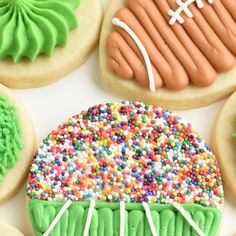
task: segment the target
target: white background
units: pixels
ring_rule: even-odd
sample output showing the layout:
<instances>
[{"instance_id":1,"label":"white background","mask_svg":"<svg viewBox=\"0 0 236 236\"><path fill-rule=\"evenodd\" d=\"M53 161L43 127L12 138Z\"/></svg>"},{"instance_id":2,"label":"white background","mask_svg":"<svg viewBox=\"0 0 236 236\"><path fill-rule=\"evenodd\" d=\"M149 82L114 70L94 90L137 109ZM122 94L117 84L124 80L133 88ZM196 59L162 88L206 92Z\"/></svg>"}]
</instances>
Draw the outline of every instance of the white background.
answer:
<instances>
[{"instance_id":1,"label":"white background","mask_svg":"<svg viewBox=\"0 0 236 236\"><path fill-rule=\"evenodd\" d=\"M30 112L34 122L39 143L51 130L57 127L62 121L66 121L69 117L91 106L102 102L121 101L121 98L104 89L99 79L98 50L96 50L85 64L63 79L49 86L37 89L21 90L14 90L24 103ZM218 113L224 104L225 100L206 107L182 112L176 112L176 114L183 116L185 120L190 121L193 125L200 133L205 140L209 143L213 124ZM15 226L28 236L28 223L26 219L26 208L25 185L18 194L11 200L0 207L0 220L4 221ZM236 199L232 197L226 189L226 198L224 210L224 215L221 229L220 236L232 236L236 231ZM102 0L106 10L109 0Z\"/></svg>"}]
</instances>

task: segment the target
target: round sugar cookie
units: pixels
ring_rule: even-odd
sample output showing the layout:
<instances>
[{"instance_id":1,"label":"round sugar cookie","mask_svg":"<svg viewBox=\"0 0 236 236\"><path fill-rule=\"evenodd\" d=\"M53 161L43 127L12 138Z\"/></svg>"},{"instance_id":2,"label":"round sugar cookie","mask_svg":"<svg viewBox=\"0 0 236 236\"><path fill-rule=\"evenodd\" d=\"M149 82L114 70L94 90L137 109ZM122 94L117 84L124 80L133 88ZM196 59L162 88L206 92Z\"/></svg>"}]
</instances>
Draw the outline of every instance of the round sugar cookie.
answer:
<instances>
[{"instance_id":1,"label":"round sugar cookie","mask_svg":"<svg viewBox=\"0 0 236 236\"><path fill-rule=\"evenodd\" d=\"M0 131L0 200L0 204L8 200L15 195L22 186L26 178L33 154L34 154L36 146L36 138L32 121L27 111L17 96L7 88L2 85L0 85Z\"/></svg>"},{"instance_id":2,"label":"round sugar cookie","mask_svg":"<svg viewBox=\"0 0 236 236\"><path fill-rule=\"evenodd\" d=\"M43 17L41 21L34 16L35 20L32 15L32 20L38 23L40 30L47 36L45 48L50 47L50 56L39 54L33 62L24 58L15 64L11 58L9 58L0 60L0 67L2 68L0 72L0 82L8 87L17 88L30 88L44 86L60 79L75 69L85 61L91 52L96 46L98 42L103 14L103 8L100 0L81 0L75 14L78 21L78 27L69 31L67 44L61 39L61 44L66 44L65 46L53 46L55 39L55 29L59 32L57 37L60 41L61 33L62 32L66 31L65 20L57 18L54 19L55 15L53 12L47 12L48 8L58 8L58 12L63 16L68 17L68 7L61 9L59 7L62 2L54 0L53 4L42 1L41 2L35 1L31 2L41 9L35 11L36 13L44 15L49 14L53 14L48 16L49 21ZM35 44L31 49L37 51L33 48L38 46L37 40L39 40L40 32L38 36L30 35L30 28L27 32ZM22 46L15 43L13 48ZM58 29L53 26L52 23L56 25ZM34 34L38 32L36 27ZM76 23L73 21L73 28ZM24 0L19 0L24 3ZM16 41L18 36L16 35ZM47 31L50 26L51 28Z\"/></svg>"},{"instance_id":3,"label":"round sugar cookie","mask_svg":"<svg viewBox=\"0 0 236 236\"><path fill-rule=\"evenodd\" d=\"M19 230L10 225L6 224L2 222L0 222L1 234L3 236L24 236Z\"/></svg>"},{"instance_id":4,"label":"round sugar cookie","mask_svg":"<svg viewBox=\"0 0 236 236\"><path fill-rule=\"evenodd\" d=\"M112 20L118 10L125 6L126 0L112 0L106 13L102 28L99 50L99 55L101 75L101 79L108 88L126 99L130 100L141 101L147 103L180 110L185 109L189 109L204 106L231 95L236 90L236 68L232 69L226 73L219 73L215 82L210 87L198 87L190 84L184 89L180 91L175 91L167 89L164 87L158 89L154 92L140 86L135 79L130 79L132 80L121 79L114 73L112 73L108 67L108 51L107 49L108 37L111 32L115 30L115 28L112 24ZM143 10L143 15L147 14ZM185 17L184 12L181 16ZM122 62L118 65L121 66Z\"/></svg>"},{"instance_id":5,"label":"round sugar cookie","mask_svg":"<svg viewBox=\"0 0 236 236\"><path fill-rule=\"evenodd\" d=\"M40 145L34 157L28 179L27 192L30 217L33 229L36 235L60 236L66 233L71 236L78 235L123 235L131 235L135 236L160 235L184 236L199 233L212 236L217 235L221 219L221 210L224 196L220 171L216 157L192 126L181 118L173 114L168 110L136 102L98 104L69 119L60 125L47 136Z\"/></svg>"},{"instance_id":6,"label":"round sugar cookie","mask_svg":"<svg viewBox=\"0 0 236 236\"><path fill-rule=\"evenodd\" d=\"M235 171L236 167L236 162L235 158L236 152L236 138L232 136L236 129L236 113L235 109L236 99L236 93L234 93L227 101L217 118L217 119L213 128L212 139L212 146L214 151L218 156L222 172L224 181L227 186L234 196L236 196L236 175Z\"/></svg>"}]
</instances>

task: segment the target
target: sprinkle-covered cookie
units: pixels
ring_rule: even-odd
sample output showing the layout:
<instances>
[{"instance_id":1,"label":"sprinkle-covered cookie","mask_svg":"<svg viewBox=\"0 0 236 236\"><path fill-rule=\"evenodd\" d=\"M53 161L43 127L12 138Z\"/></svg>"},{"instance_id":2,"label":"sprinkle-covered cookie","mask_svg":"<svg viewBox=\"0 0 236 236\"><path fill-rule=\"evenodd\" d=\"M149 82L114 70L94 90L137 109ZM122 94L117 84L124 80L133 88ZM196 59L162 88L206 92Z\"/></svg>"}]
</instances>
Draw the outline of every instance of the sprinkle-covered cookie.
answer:
<instances>
[{"instance_id":1,"label":"sprinkle-covered cookie","mask_svg":"<svg viewBox=\"0 0 236 236\"><path fill-rule=\"evenodd\" d=\"M124 202L131 218L135 213L135 207L139 210L137 217L142 211L148 212L141 205L148 206L160 215L160 219L152 218L156 229L162 236L163 232L160 226L161 212L167 210L172 212L173 216L177 217L178 211L173 205L185 206L190 215L195 211L201 212L203 219L207 221L207 213L212 214L215 223L205 230L212 230L213 236L217 230L220 219L220 208L223 203L223 194L222 181L218 163L216 158L207 145L189 123L184 122L181 118L174 115L168 110L135 102L125 102L121 103L110 103L97 105L71 118L49 134L39 147L34 157L28 179L27 192L30 199L30 210L31 218L35 232L39 235L47 230L57 214L66 202L73 202L68 208L67 212L63 219L67 222L67 226L70 227L70 209L78 207L86 208L90 207L88 201L96 201L95 208L97 213L93 212L93 219L90 223L90 230L95 230L100 235L107 235L100 232L95 221L102 220L99 212L105 207L112 211L119 210L120 203ZM75 230L86 230L88 214L84 212L79 219L85 223L79 226L72 224ZM59 222L51 232L59 232L63 222ZM110 233L115 231L115 225L119 223L119 218L112 223ZM40 221L44 218L44 214L49 215L43 226ZM146 223L148 232L152 231L151 223ZM179 220L185 222L183 216L178 214ZM46 211L49 208L54 208L54 213ZM189 231L193 229L187 223ZM198 226L205 224L197 217L201 222ZM170 216L163 216L163 220ZM134 235L147 235L143 233ZM94 214L100 215L95 218ZM141 224L146 224L140 220ZM126 230L130 230L128 225Z\"/></svg>"}]
</instances>

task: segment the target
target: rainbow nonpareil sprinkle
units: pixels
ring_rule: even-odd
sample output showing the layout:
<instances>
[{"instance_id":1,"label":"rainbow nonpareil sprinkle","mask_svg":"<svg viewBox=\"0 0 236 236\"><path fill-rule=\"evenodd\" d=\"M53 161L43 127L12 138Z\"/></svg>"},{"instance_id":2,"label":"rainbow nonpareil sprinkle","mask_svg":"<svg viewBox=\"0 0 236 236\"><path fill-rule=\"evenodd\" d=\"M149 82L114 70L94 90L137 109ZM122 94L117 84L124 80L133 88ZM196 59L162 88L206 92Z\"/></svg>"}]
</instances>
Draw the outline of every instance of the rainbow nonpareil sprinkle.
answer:
<instances>
[{"instance_id":1,"label":"rainbow nonpareil sprinkle","mask_svg":"<svg viewBox=\"0 0 236 236\"><path fill-rule=\"evenodd\" d=\"M166 204L175 202L183 204L188 203L196 203L204 206L217 207L223 203L223 194L222 181L218 163L215 157L209 149L207 145L192 128L190 124L186 123L180 118L174 115L168 110L135 102L125 102L121 103L102 104L92 107L78 115L71 118L49 134L40 146L33 160L28 180L27 192L31 199L60 201L68 199L75 201L83 201L91 198L102 201L117 202L121 201L130 202L144 202Z\"/></svg>"}]
</instances>

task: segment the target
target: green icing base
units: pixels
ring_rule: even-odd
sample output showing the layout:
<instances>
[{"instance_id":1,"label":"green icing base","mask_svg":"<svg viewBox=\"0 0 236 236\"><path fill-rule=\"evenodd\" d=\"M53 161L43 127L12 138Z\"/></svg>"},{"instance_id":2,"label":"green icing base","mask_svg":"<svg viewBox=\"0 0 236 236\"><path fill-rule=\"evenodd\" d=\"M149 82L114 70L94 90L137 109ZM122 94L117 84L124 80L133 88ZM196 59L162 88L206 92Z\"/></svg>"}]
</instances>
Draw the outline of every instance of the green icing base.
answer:
<instances>
[{"instance_id":1,"label":"green icing base","mask_svg":"<svg viewBox=\"0 0 236 236\"><path fill-rule=\"evenodd\" d=\"M233 138L234 136L236 139L236 130L233 134Z\"/></svg>"},{"instance_id":2,"label":"green icing base","mask_svg":"<svg viewBox=\"0 0 236 236\"><path fill-rule=\"evenodd\" d=\"M149 204L149 205L154 223L159 236L196 236L198 235L183 217L172 205L156 204ZM120 232L120 207L119 203L96 202L89 233L90 236L119 236ZM50 235L51 236L82 236L89 208L90 202L74 202L66 211ZM29 205L29 212L34 231L36 236L41 236L47 229L63 205L63 202L48 201L34 200L30 200ZM190 214L192 218L207 236L215 236L218 230L221 218L221 213L218 209L205 207L194 204L186 204L182 206ZM126 209L125 236L152 236L147 218L141 203L127 203L125 206Z\"/></svg>"},{"instance_id":3,"label":"green icing base","mask_svg":"<svg viewBox=\"0 0 236 236\"><path fill-rule=\"evenodd\" d=\"M1 182L8 169L14 167L19 157L19 152L22 148L22 142L21 137L22 137L20 124L18 116L16 110L14 106L10 104L7 97L3 95L0 95L0 180Z\"/></svg>"}]
</instances>

